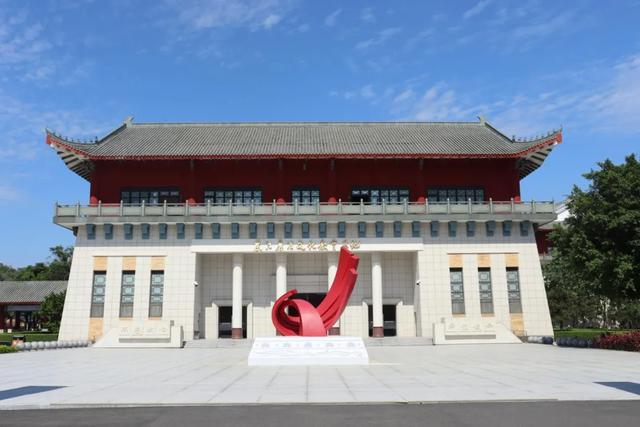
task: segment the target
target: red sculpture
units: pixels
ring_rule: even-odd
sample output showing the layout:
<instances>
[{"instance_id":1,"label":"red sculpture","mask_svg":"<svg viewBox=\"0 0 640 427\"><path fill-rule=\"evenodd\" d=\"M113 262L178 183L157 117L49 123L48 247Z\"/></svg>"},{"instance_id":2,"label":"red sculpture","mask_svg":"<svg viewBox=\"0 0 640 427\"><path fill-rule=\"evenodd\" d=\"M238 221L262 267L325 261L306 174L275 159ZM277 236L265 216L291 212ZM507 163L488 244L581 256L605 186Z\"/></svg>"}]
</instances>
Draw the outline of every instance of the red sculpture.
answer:
<instances>
[{"instance_id":1,"label":"red sculpture","mask_svg":"<svg viewBox=\"0 0 640 427\"><path fill-rule=\"evenodd\" d=\"M282 295L275 303L272 310L272 320L278 332L285 336L326 336L328 331L336 322L344 310L354 288L358 274L357 267L360 259L344 246L340 249L340 256L336 274L330 290L317 308L307 301L290 298L298 292L294 289L289 291ZM295 307L300 316L290 315L284 310L290 306Z\"/></svg>"}]
</instances>

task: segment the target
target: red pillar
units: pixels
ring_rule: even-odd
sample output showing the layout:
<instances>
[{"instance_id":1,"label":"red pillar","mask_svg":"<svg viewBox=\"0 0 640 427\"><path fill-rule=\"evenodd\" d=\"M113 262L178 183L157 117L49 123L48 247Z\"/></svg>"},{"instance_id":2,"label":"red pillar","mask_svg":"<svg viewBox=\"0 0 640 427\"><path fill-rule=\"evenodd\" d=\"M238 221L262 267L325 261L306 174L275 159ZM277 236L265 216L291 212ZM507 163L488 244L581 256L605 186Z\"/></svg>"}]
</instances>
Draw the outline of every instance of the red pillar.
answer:
<instances>
[{"instance_id":1,"label":"red pillar","mask_svg":"<svg viewBox=\"0 0 640 427\"><path fill-rule=\"evenodd\" d=\"M0 330L5 330L6 328L6 305L2 304L0 304Z\"/></svg>"}]
</instances>

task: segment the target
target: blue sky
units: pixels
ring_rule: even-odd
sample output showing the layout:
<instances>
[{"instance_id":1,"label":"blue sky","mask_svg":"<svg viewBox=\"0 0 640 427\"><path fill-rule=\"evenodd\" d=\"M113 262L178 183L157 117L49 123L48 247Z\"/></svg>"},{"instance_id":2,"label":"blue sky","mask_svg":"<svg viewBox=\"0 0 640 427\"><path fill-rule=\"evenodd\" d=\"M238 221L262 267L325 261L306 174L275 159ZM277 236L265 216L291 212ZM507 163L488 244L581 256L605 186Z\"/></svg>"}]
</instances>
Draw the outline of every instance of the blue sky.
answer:
<instances>
[{"instance_id":1,"label":"blue sky","mask_svg":"<svg viewBox=\"0 0 640 427\"><path fill-rule=\"evenodd\" d=\"M69 171L44 143L45 126L78 139L104 135L132 114L137 121L268 121L475 120L479 114L509 135L534 136L563 125L565 142L554 151L542 168L521 182L524 199L561 200L574 184L585 185L581 175L607 157L619 162L629 153L640 152L640 1L501 1L497 0L447 1L248 1L232 0L80 1L63 0L15 1L0 0L0 199L1 262L19 266L45 259L52 244L72 244L72 233L51 224L53 204L88 200L88 183Z\"/></svg>"}]
</instances>

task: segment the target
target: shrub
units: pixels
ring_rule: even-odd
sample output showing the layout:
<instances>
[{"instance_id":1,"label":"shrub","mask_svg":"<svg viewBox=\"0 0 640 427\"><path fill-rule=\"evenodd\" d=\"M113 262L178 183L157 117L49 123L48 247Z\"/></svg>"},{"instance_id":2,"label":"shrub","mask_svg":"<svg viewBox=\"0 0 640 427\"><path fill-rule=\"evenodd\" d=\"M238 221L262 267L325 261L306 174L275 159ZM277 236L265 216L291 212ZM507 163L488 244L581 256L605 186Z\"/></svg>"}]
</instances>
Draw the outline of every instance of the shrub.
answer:
<instances>
[{"instance_id":1,"label":"shrub","mask_svg":"<svg viewBox=\"0 0 640 427\"><path fill-rule=\"evenodd\" d=\"M630 351L640 352L640 332L636 331L623 334L611 334L603 335L595 340L595 347L603 349Z\"/></svg>"},{"instance_id":2,"label":"shrub","mask_svg":"<svg viewBox=\"0 0 640 427\"><path fill-rule=\"evenodd\" d=\"M13 353L17 351L15 348L8 346L0 346L0 354L7 353Z\"/></svg>"}]
</instances>

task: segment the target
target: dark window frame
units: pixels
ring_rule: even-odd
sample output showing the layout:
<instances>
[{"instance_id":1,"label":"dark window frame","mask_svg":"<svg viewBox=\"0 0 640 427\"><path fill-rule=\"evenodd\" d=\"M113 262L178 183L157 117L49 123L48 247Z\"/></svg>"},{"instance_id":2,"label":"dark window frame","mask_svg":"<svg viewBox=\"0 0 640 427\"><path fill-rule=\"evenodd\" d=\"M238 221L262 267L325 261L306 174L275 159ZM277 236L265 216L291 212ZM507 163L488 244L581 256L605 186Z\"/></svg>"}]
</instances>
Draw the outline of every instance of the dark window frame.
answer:
<instances>
[{"instance_id":1,"label":"dark window frame","mask_svg":"<svg viewBox=\"0 0 640 427\"><path fill-rule=\"evenodd\" d=\"M522 306L521 289L519 269L518 267L506 267L507 283L507 287L509 308L509 312L513 314L513 313L518 314L522 313ZM515 272L516 276L515 280L510 280L510 273L512 273Z\"/></svg>"},{"instance_id":2,"label":"dark window frame","mask_svg":"<svg viewBox=\"0 0 640 427\"><path fill-rule=\"evenodd\" d=\"M466 314L465 300L464 289L464 277L462 268L449 268L450 276L450 288L452 308L452 314ZM454 281L453 273L460 273L460 281ZM460 284L460 290L454 290L454 285Z\"/></svg>"},{"instance_id":3,"label":"dark window frame","mask_svg":"<svg viewBox=\"0 0 640 427\"><path fill-rule=\"evenodd\" d=\"M164 204L165 199L168 204L182 203L180 187L125 187L120 189L120 200L126 205L140 205L144 199L145 204L156 205ZM162 194L159 194L164 192L177 193L169 195L169 198L162 198ZM158 193L154 199L151 195L151 193ZM145 197L140 193L145 193ZM133 196L135 192L137 195Z\"/></svg>"},{"instance_id":4,"label":"dark window frame","mask_svg":"<svg viewBox=\"0 0 640 427\"><path fill-rule=\"evenodd\" d=\"M93 271L92 282L90 314L90 318L104 318L104 307L106 291L106 271L103 270ZM101 275L104 279L104 282L98 286L96 286L96 277ZM102 296L102 302L96 302L96 297ZM102 288L102 293L96 293L96 288Z\"/></svg>"},{"instance_id":5,"label":"dark window frame","mask_svg":"<svg viewBox=\"0 0 640 427\"><path fill-rule=\"evenodd\" d=\"M398 186L355 186L351 188L350 195L350 202L359 203L361 199L365 203L375 205L381 204L384 199L386 204L403 204L406 199L408 203L411 199L411 194L410 187ZM397 198L391 199L390 191L394 191L397 192ZM383 193L387 193L386 199ZM402 193L406 193L406 198L404 194L400 194ZM361 194L365 192L368 194Z\"/></svg>"},{"instance_id":6,"label":"dark window frame","mask_svg":"<svg viewBox=\"0 0 640 427\"><path fill-rule=\"evenodd\" d=\"M479 294L480 302L481 314L494 314L493 291L491 268L485 267L479 267L478 270L478 282ZM488 273L488 280L481 279L481 273Z\"/></svg>"},{"instance_id":7,"label":"dark window frame","mask_svg":"<svg viewBox=\"0 0 640 427\"><path fill-rule=\"evenodd\" d=\"M121 274L120 300L119 311L119 318L133 318L135 291L135 286L136 274L135 270L124 270ZM131 275L133 278L133 284L125 283L125 277L130 277ZM125 294L125 290L129 289L133 292ZM126 296L127 301L124 300Z\"/></svg>"},{"instance_id":8,"label":"dark window frame","mask_svg":"<svg viewBox=\"0 0 640 427\"><path fill-rule=\"evenodd\" d=\"M450 203L468 203L468 199L471 198L471 201L476 203L485 201L486 191L484 187L480 186L435 186L426 188L426 196L430 204L431 203L446 203L448 198ZM473 192L473 197L468 197L470 191ZM460 193L464 191L464 196Z\"/></svg>"},{"instance_id":9,"label":"dark window frame","mask_svg":"<svg viewBox=\"0 0 640 427\"><path fill-rule=\"evenodd\" d=\"M252 205L250 203L263 203L264 192L262 187L205 187L203 191L203 200L206 204L209 200L213 205L226 205L230 202L235 205L242 206ZM251 193L248 199L246 199L247 193ZM239 195L241 199L237 199Z\"/></svg>"},{"instance_id":10,"label":"dark window frame","mask_svg":"<svg viewBox=\"0 0 640 427\"><path fill-rule=\"evenodd\" d=\"M162 317L163 307L164 288L165 282L165 270L152 270L150 277L149 304L149 318ZM159 275L163 276L162 277L162 283L158 285L153 283L154 277ZM160 292L154 294L154 289L160 289ZM157 299L154 302L154 297Z\"/></svg>"},{"instance_id":11,"label":"dark window frame","mask_svg":"<svg viewBox=\"0 0 640 427\"><path fill-rule=\"evenodd\" d=\"M319 187L315 187L309 186L307 187L302 186L298 187L293 187L291 190L291 202L295 204L296 197L298 200L298 205L314 205L321 201L321 192ZM306 191L311 192L317 192L317 197L312 194L308 195L306 201L304 196L301 193ZM295 193L299 193L297 197Z\"/></svg>"}]
</instances>

